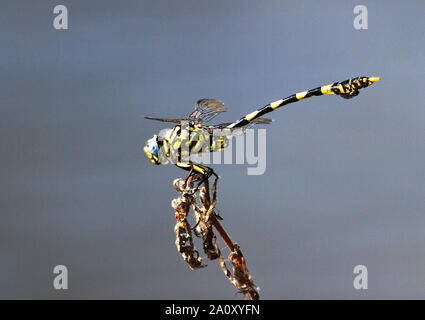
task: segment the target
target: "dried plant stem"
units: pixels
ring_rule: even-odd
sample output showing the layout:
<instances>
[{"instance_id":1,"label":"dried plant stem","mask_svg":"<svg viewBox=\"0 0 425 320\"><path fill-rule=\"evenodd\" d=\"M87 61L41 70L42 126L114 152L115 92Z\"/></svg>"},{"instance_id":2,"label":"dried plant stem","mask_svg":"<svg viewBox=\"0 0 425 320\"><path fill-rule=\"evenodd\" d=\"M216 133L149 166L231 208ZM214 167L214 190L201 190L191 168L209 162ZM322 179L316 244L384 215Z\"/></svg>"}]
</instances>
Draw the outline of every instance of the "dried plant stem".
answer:
<instances>
[{"instance_id":1,"label":"dried plant stem","mask_svg":"<svg viewBox=\"0 0 425 320\"><path fill-rule=\"evenodd\" d=\"M211 215L210 219L212 223L222 238L227 247L229 248L231 252L235 252L235 246L232 241L230 237L220 223L215 215ZM209 187L209 183L207 179L204 184L206 191L206 197L208 202L210 202ZM237 259L238 264L242 270L246 268L240 259ZM216 191L216 187L218 179L217 178L214 182L214 189L212 190Z\"/></svg>"},{"instance_id":2,"label":"dried plant stem","mask_svg":"<svg viewBox=\"0 0 425 320\"><path fill-rule=\"evenodd\" d=\"M212 188L212 200L210 196L210 188L208 180L205 181L202 189L192 193L192 179L191 175L185 182L183 179L176 179L173 184L175 189L181 193L181 197L173 200L172 205L175 210L177 222L175 229L176 235L176 245L185 260L192 269L196 269L205 267L200 256L193 243L192 230L187 220L191 205L194 209L196 220L196 225L193 229L196 234L202 235L204 251L210 260L219 259L220 266L225 274L240 293L252 300L259 300L258 288L255 285L246 265L245 259L239 246L232 241L220 222L223 219L215 212L215 208L217 201L217 187L218 177L217 175ZM224 242L231 252L228 259L232 265L233 273L229 270L218 246L212 227L214 227ZM200 206L197 203L197 195L199 192Z\"/></svg>"}]
</instances>

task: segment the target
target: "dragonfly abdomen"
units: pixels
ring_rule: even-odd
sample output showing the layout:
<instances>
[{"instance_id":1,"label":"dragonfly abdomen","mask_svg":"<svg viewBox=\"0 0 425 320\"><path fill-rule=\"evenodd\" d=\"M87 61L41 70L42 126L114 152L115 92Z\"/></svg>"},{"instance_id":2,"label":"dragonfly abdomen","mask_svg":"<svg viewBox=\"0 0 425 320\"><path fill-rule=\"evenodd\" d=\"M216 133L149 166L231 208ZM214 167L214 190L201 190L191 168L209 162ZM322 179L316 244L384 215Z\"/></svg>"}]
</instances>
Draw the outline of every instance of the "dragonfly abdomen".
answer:
<instances>
[{"instance_id":1,"label":"dragonfly abdomen","mask_svg":"<svg viewBox=\"0 0 425 320\"><path fill-rule=\"evenodd\" d=\"M300 92L279 100L278 100L267 105L250 113L229 125L228 128L240 128L246 126L262 116L286 105L308 98L315 96L319 96L327 94L333 94L338 95L346 99L349 99L359 94L359 90L367 87L380 79L377 77L358 77L339 82L335 82L331 84Z\"/></svg>"}]
</instances>

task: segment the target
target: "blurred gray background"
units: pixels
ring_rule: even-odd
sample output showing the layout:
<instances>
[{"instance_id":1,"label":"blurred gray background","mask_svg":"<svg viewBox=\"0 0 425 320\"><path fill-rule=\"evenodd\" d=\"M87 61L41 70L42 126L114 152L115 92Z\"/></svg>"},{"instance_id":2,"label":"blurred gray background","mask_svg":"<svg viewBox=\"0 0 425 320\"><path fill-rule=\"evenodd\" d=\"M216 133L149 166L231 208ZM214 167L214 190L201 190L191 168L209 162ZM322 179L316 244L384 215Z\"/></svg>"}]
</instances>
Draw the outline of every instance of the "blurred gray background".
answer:
<instances>
[{"instance_id":1,"label":"blurred gray background","mask_svg":"<svg viewBox=\"0 0 425 320\"><path fill-rule=\"evenodd\" d=\"M331 96L310 99L287 107L271 115L276 121L267 129L267 170L263 176L247 176L247 165L213 165L220 175L218 207L233 241L240 244L263 299L326 299L423 298L425 294L425 121L423 88L425 57L423 1L234 1L2 1L0 7L0 298L81 299L93 298L168 299L241 299L214 260L206 269L191 271L176 250L174 228L175 221L170 202L177 195L170 183L186 173L172 166L154 167L141 150L146 140L165 126L146 120L142 116L184 117L192 112L195 100L206 97L221 99L230 109L214 122L232 121L263 105L299 91L360 75L381 76L382 80L350 101ZM353 266L365 264L369 272L369 290L358 291L353 288ZM69 269L69 290L53 290L53 268L62 263ZM53 7L59 4L68 6L69 30L53 29ZM353 7L359 4L367 5L369 16L368 30L353 29Z\"/></svg>"}]
</instances>

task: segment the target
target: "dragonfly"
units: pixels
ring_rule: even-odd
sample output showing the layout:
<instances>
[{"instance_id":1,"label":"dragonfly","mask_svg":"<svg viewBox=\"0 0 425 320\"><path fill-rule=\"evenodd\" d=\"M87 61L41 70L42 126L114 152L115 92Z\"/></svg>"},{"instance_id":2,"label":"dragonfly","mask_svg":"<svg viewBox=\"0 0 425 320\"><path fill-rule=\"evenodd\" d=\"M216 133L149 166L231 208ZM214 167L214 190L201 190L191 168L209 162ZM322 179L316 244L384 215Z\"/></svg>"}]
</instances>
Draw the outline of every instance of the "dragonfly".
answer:
<instances>
[{"instance_id":1,"label":"dragonfly","mask_svg":"<svg viewBox=\"0 0 425 320\"><path fill-rule=\"evenodd\" d=\"M159 165L171 162L180 168L189 172L185 182L189 180L198 182L194 191L198 190L199 186L213 175L218 177L212 168L190 159L191 154L198 154L208 152L223 151L229 144L229 139L235 135L243 133L248 128L255 124L271 124L271 119L263 118L263 116L287 105L312 97L330 94L339 96L345 99L351 99L359 94L359 90L370 86L381 78L360 76L343 81L329 84L293 94L287 97L270 103L256 110L233 122L223 123L216 125L209 125L205 124L220 114L227 111L227 107L220 101L213 99L202 99L197 101L195 109L186 119L176 119L149 117L144 117L148 119L176 124L172 129L168 129L160 135L155 135L147 141L144 151L153 164Z\"/></svg>"}]
</instances>

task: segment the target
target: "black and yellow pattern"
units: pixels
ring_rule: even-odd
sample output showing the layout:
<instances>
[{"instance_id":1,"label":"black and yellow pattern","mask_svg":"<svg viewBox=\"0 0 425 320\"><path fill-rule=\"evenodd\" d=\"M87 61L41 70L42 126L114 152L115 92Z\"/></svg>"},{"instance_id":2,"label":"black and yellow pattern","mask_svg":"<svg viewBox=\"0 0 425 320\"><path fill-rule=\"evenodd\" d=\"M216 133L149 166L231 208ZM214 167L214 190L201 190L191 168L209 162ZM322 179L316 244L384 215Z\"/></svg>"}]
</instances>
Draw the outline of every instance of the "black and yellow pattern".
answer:
<instances>
[{"instance_id":1,"label":"black and yellow pattern","mask_svg":"<svg viewBox=\"0 0 425 320\"><path fill-rule=\"evenodd\" d=\"M221 151L227 147L231 136L231 130L225 131L221 134L217 134L218 128L211 126L194 125L190 123L178 125L164 134L160 143L163 151L160 161L170 160L173 163L177 163L189 158L192 155L212 152ZM215 129L215 134L212 133Z\"/></svg>"},{"instance_id":2,"label":"black and yellow pattern","mask_svg":"<svg viewBox=\"0 0 425 320\"><path fill-rule=\"evenodd\" d=\"M266 114L284 106L307 98L329 94L333 94L338 95L346 99L349 99L359 94L359 90L367 87L380 80L380 77L359 77L339 82L337 82L305 91L297 93L269 104L249 114L230 125L229 128L234 128L243 127Z\"/></svg>"},{"instance_id":3,"label":"black and yellow pattern","mask_svg":"<svg viewBox=\"0 0 425 320\"><path fill-rule=\"evenodd\" d=\"M156 136L149 140L144 150L153 163L159 165L170 161L180 168L191 172L188 176L201 175L201 181L198 185L210 177L214 172L211 168L189 160L190 155L209 152L221 151L228 146L229 140L237 129L244 129L255 123L271 123L270 119L263 118L263 116L286 105L308 98L328 94L338 95L345 99L349 99L358 95L360 90L367 87L380 80L380 77L358 77L340 82L337 82L294 94L271 103L246 115L233 123L225 123L213 126L206 126L202 124L208 122L218 114L227 110L221 102L213 99L202 99L198 101L194 112L186 119L170 119L146 117L148 119L174 123L175 126L160 137Z\"/></svg>"}]
</instances>

